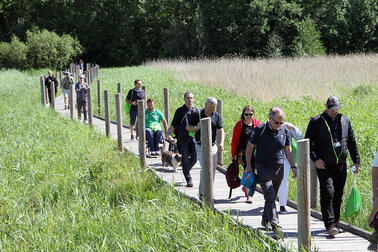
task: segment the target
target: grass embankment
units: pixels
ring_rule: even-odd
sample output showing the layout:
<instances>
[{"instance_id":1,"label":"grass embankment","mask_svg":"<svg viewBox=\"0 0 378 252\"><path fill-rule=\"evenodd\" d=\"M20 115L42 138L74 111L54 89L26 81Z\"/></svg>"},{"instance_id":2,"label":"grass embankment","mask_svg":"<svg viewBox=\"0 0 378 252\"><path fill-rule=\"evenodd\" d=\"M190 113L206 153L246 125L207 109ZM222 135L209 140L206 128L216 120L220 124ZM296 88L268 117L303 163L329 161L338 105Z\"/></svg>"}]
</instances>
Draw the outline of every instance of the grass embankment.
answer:
<instances>
[{"instance_id":1,"label":"grass embankment","mask_svg":"<svg viewBox=\"0 0 378 252\"><path fill-rule=\"evenodd\" d=\"M259 238L253 238L252 232L231 224L236 221L199 208L186 199L179 196L171 187L162 185L151 173L141 171L136 158L128 153L120 154L117 150L116 142L96 133L87 126L60 116L49 109L43 108L40 104L39 76L45 72L22 73L15 71L0 71L0 199L0 250L83 250L170 251L187 250L243 251L276 250L277 246Z\"/></svg>"},{"instance_id":2,"label":"grass embankment","mask_svg":"<svg viewBox=\"0 0 378 252\"><path fill-rule=\"evenodd\" d=\"M278 98L271 101L259 101L241 96L234 92L218 88L213 88L203 84L185 81L176 80L177 73L149 67L131 67L129 68L120 68L102 69L100 75L102 89L109 89L111 96L111 109L112 119L115 119L114 95L117 91L117 82L123 83L123 100L128 90L133 87L134 79L140 79L147 88L147 96L154 98L156 107L163 112L163 88L169 88L170 96L170 120L172 119L175 109L183 104L183 95L185 91L192 91L195 96L195 106L203 108L206 97L213 96L223 101L224 128L226 133L225 146L225 165L230 161L230 144L233 128L236 122L240 117L243 106L249 104L254 106L256 116L261 122L265 122L270 107L277 104L281 105L286 113L286 121L293 123L305 132L310 117L320 114L324 109L325 100L314 99L310 94L296 99ZM374 151L378 149L377 111L378 103L377 99L378 89L378 83L365 83L352 87L348 82L344 85L340 84L337 94L341 100L342 106L341 112L349 117L353 126L361 156L362 164L357 182L363 201L363 208L357 216L343 220L364 229L370 230L367 225L367 219L372 207L371 172L371 167L374 155ZM344 192L343 212L352 184L352 175L348 173L347 183ZM289 198L295 200L297 192L295 180L290 178ZM129 124L127 115L123 115L124 124ZM348 157L348 165L351 165L351 159ZM94 96L93 101L97 101ZM330 90L329 95L333 94Z\"/></svg>"}]
</instances>

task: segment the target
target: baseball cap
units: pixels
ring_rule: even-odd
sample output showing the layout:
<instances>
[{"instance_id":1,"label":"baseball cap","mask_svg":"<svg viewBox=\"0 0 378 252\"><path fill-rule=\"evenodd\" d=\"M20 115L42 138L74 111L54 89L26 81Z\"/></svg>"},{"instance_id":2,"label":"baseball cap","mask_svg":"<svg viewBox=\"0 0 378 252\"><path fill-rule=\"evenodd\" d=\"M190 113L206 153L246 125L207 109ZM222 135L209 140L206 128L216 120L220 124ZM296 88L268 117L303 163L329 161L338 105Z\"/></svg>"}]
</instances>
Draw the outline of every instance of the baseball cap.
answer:
<instances>
[{"instance_id":1,"label":"baseball cap","mask_svg":"<svg viewBox=\"0 0 378 252\"><path fill-rule=\"evenodd\" d=\"M327 109L334 110L339 110L341 107L339 99L335 96L330 96L327 100L327 101L326 105Z\"/></svg>"}]
</instances>

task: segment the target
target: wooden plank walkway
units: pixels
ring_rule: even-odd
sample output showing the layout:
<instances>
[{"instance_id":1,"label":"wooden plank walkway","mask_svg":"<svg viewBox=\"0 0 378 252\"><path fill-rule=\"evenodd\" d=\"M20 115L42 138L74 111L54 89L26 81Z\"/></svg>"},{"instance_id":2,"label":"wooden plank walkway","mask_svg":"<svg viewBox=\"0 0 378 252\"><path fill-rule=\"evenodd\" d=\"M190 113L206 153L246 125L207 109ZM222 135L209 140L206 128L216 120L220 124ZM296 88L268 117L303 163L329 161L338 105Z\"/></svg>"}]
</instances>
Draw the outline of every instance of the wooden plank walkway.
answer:
<instances>
[{"instance_id":1,"label":"wooden plank walkway","mask_svg":"<svg viewBox=\"0 0 378 252\"><path fill-rule=\"evenodd\" d=\"M245 198L243 193L240 188L233 190L233 196L229 201L228 197L229 189L226 182L225 177L222 173L217 172L215 177L214 186L214 207L218 210L229 214L242 223L256 229L260 229L265 233L260 224L264 203L263 194L256 192L252 199L252 204L245 203ZM324 229L323 222L315 218L311 217L311 227L312 251L367 251L370 244L366 239L355 235L344 230L333 239L328 236ZM180 168L175 173L171 167L167 168L162 167L160 158L147 158L147 165L155 170L157 176L175 187L175 189L191 197L198 198L198 190L200 169L199 162L192 169L191 174L193 179L194 187L190 188L186 187L185 179ZM293 208L287 207L288 214L279 214L279 220L284 232L284 244L289 248L293 250L297 250L297 210ZM123 128L123 147L138 156L138 140L130 140L130 132L128 128ZM55 111L63 115L69 116L69 110L64 109L63 97L61 96L56 98L56 106ZM104 121L93 117L93 124L100 133L105 134L105 126ZM117 125L111 123L110 133L112 138L117 139ZM75 111L75 119L76 117L76 109ZM271 233L266 234L271 236Z\"/></svg>"}]
</instances>

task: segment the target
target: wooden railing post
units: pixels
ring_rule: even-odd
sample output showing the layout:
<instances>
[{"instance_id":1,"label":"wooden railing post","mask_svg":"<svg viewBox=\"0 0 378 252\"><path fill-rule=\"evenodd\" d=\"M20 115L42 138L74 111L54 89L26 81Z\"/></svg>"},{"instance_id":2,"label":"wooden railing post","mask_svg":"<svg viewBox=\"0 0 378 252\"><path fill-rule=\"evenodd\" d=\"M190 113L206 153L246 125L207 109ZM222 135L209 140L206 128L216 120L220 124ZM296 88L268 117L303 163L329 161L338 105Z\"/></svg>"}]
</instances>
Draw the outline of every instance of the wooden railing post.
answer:
<instances>
[{"instance_id":1,"label":"wooden railing post","mask_svg":"<svg viewBox=\"0 0 378 252\"><path fill-rule=\"evenodd\" d=\"M309 139L298 140L297 145L298 175L297 187L298 213L298 251L310 251L311 247L310 232L310 156Z\"/></svg>"},{"instance_id":2,"label":"wooden railing post","mask_svg":"<svg viewBox=\"0 0 378 252\"><path fill-rule=\"evenodd\" d=\"M118 93L122 94L122 84L120 83L118 83L117 86Z\"/></svg>"},{"instance_id":3,"label":"wooden railing post","mask_svg":"<svg viewBox=\"0 0 378 252\"><path fill-rule=\"evenodd\" d=\"M138 103L138 122L139 148L139 155L141 164L141 168L144 169L146 168L146 142L145 123L145 103L143 100L139 100Z\"/></svg>"},{"instance_id":4,"label":"wooden railing post","mask_svg":"<svg viewBox=\"0 0 378 252\"><path fill-rule=\"evenodd\" d=\"M51 85L51 82L50 85L51 89L50 87L51 94L50 94L51 96L51 103L50 105L53 110L55 110L55 84L53 81Z\"/></svg>"},{"instance_id":5,"label":"wooden railing post","mask_svg":"<svg viewBox=\"0 0 378 252\"><path fill-rule=\"evenodd\" d=\"M92 125L93 123L93 118L92 101L92 94L91 90L92 90L89 86L88 91L88 98L87 96L88 100L88 121L89 125Z\"/></svg>"},{"instance_id":6,"label":"wooden railing post","mask_svg":"<svg viewBox=\"0 0 378 252\"><path fill-rule=\"evenodd\" d=\"M69 101L70 107L70 118L73 119L74 117L74 90L75 86L74 85L70 85Z\"/></svg>"},{"instance_id":7,"label":"wooden railing post","mask_svg":"<svg viewBox=\"0 0 378 252\"><path fill-rule=\"evenodd\" d=\"M46 105L45 94L45 86L43 77L41 75L40 79L41 91L41 101L42 105Z\"/></svg>"},{"instance_id":8,"label":"wooden railing post","mask_svg":"<svg viewBox=\"0 0 378 252\"><path fill-rule=\"evenodd\" d=\"M117 126L118 140L118 147L119 151L123 152L122 134L122 127L123 129L122 120L122 97L120 93L116 93L118 94L115 94L116 106Z\"/></svg>"},{"instance_id":9,"label":"wooden railing post","mask_svg":"<svg viewBox=\"0 0 378 252\"><path fill-rule=\"evenodd\" d=\"M210 207L214 207L213 196L213 159L212 155L211 122L211 118L203 118L200 123L201 137L201 141L203 164L203 168L202 166L204 178L200 179L204 184L204 190L203 195L205 204Z\"/></svg>"},{"instance_id":10,"label":"wooden railing post","mask_svg":"<svg viewBox=\"0 0 378 252\"><path fill-rule=\"evenodd\" d=\"M316 209L318 197L318 189L318 181L315 164L314 163L311 159L310 161L310 182L311 180L310 189L311 196L310 199L311 199L310 206L311 208Z\"/></svg>"},{"instance_id":11,"label":"wooden railing post","mask_svg":"<svg viewBox=\"0 0 378 252\"><path fill-rule=\"evenodd\" d=\"M142 90L146 91L145 92L145 99L143 99L144 105L145 108L147 106L146 101L148 99L147 96L147 91L146 86L142 86Z\"/></svg>"},{"instance_id":12,"label":"wooden railing post","mask_svg":"<svg viewBox=\"0 0 378 252\"><path fill-rule=\"evenodd\" d=\"M169 122L169 92L168 88L164 88L164 115L167 122L169 124L170 120Z\"/></svg>"},{"instance_id":13,"label":"wooden railing post","mask_svg":"<svg viewBox=\"0 0 378 252\"><path fill-rule=\"evenodd\" d=\"M101 81L99 80L97 80L97 95L98 111L98 115L101 115Z\"/></svg>"},{"instance_id":14,"label":"wooden railing post","mask_svg":"<svg viewBox=\"0 0 378 252\"><path fill-rule=\"evenodd\" d=\"M85 76L85 82L89 85L90 85L89 80L89 71L88 70L84 72Z\"/></svg>"},{"instance_id":15,"label":"wooden railing post","mask_svg":"<svg viewBox=\"0 0 378 252\"><path fill-rule=\"evenodd\" d=\"M109 94L108 90L104 90L104 98L105 116L105 126L106 136L110 137L110 116L109 99Z\"/></svg>"},{"instance_id":16,"label":"wooden railing post","mask_svg":"<svg viewBox=\"0 0 378 252\"><path fill-rule=\"evenodd\" d=\"M218 133L216 137L216 142L218 146L218 150L217 154L218 158L218 165L223 166L223 151L219 151L219 145L221 141L221 139ZM223 107L222 104L222 100L217 100L217 105L216 110L221 116L223 119L222 111Z\"/></svg>"}]
</instances>

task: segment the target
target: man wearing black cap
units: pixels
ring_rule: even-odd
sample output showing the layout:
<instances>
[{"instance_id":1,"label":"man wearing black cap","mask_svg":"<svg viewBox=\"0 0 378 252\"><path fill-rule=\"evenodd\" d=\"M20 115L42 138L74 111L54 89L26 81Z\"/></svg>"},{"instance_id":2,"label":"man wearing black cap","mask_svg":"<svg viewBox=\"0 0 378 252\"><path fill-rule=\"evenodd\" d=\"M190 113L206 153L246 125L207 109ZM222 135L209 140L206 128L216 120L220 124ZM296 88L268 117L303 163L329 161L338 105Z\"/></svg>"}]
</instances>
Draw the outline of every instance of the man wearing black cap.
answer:
<instances>
[{"instance_id":1,"label":"man wearing black cap","mask_svg":"<svg viewBox=\"0 0 378 252\"><path fill-rule=\"evenodd\" d=\"M346 163L346 159L349 151L357 172L360 164L360 157L352 127L348 118L338 113L341 107L339 100L336 96L330 96L325 104L326 109L322 114L310 119L307 129L305 138L310 138L310 156L315 164L320 184L320 190L321 206L323 221L329 235L334 236L339 232L336 227L340 217L340 208L342 200L343 192L347 174Z\"/></svg>"}]
</instances>

